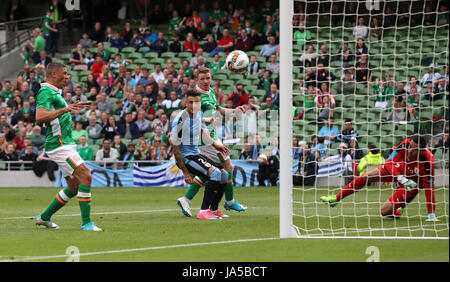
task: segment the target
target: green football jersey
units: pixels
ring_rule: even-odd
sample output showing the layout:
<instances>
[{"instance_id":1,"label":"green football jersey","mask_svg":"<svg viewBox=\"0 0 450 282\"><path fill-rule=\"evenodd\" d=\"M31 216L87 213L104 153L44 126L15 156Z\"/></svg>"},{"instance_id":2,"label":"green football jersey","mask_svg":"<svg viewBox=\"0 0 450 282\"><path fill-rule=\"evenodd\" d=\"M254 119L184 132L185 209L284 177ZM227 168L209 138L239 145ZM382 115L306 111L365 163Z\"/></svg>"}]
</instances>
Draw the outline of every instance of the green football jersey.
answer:
<instances>
[{"instance_id":1,"label":"green football jersey","mask_svg":"<svg viewBox=\"0 0 450 282\"><path fill-rule=\"evenodd\" d=\"M74 145L75 143L72 137L72 129L73 125L70 111L61 115L57 118L51 121L46 123L46 129L45 151L51 151L65 145ZM36 108L44 108L50 111L58 110L67 107L67 104L61 94L61 90L50 84L43 82L37 96L37 104Z\"/></svg>"},{"instance_id":2,"label":"green football jersey","mask_svg":"<svg viewBox=\"0 0 450 282\"><path fill-rule=\"evenodd\" d=\"M202 90L198 86L197 88L197 92L198 90L201 94L201 109L203 113L205 118L209 118L210 117L215 118L216 116L217 107L219 107L220 106L216 97L214 91L211 87L209 91L210 92ZM215 132L215 126L210 126L210 122L205 122L206 125L209 131L211 136L214 140L218 140L217 136ZM200 145L205 145L202 141Z\"/></svg>"}]
</instances>

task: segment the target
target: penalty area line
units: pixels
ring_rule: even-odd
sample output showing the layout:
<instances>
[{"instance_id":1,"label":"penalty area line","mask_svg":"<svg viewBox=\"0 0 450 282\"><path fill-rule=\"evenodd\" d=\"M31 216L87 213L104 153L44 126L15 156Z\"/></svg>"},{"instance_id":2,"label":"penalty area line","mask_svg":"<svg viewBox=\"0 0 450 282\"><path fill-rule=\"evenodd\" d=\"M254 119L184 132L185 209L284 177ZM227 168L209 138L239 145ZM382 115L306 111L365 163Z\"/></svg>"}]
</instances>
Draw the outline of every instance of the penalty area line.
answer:
<instances>
[{"instance_id":1,"label":"penalty area line","mask_svg":"<svg viewBox=\"0 0 450 282\"><path fill-rule=\"evenodd\" d=\"M242 239L225 241L207 242L193 243L173 245L162 246L150 247L138 248L115 250L106 251L92 252L82 253L78 254L79 257L100 255L111 254L125 253L134 252L148 251L166 249L177 248L192 247L205 246L225 244L239 243L252 242L274 240L278 240L282 238L272 237L274 238L264 238ZM66 254L62 255L29 257L20 258L16 259L0 260L0 262L11 262L28 261L43 260L63 258L73 256L73 254Z\"/></svg>"}]
</instances>

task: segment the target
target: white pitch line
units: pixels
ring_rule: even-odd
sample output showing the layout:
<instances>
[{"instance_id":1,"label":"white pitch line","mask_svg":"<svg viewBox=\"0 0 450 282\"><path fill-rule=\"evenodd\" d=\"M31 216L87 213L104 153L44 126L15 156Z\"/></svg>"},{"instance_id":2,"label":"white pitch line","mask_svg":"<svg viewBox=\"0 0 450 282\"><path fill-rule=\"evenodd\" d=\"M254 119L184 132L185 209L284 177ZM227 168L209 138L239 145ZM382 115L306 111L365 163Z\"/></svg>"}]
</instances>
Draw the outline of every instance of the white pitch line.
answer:
<instances>
[{"instance_id":1,"label":"white pitch line","mask_svg":"<svg viewBox=\"0 0 450 282\"><path fill-rule=\"evenodd\" d=\"M177 248L190 247L203 246L223 244L237 243L250 242L262 241L273 240L278 240L281 238L255 238L251 239L244 239L225 241L208 242L196 243L183 244L162 246L150 247L140 248L126 249L105 251L82 253L79 254L80 257L85 256L92 256L97 255L112 254L132 252L148 251L164 249ZM72 254L69 255L66 254L62 255L46 256L32 257L28 257L16 259L0 260L0 262L12 262L25 261L42 260L63 258L71 256Z\"/></svg>"},{"instance_id":2,"label":"white pitch line","mask_svg":"<svg viewBox=\"0 0 450 282\"><path fill-rule=\"evenodd\" d=\"M179 211L179 209L162 209L158 210L152 210L132 211L127 211L107 212L102 212L90 213L93 215L103 215L124 214L128 214L145 213L160 212L164 212ZM0 218L0 220L4 220L23 219L28 219L36 217L34 216L24 216L22 217L16 217ZM56 214L52 216L61 217L65 217L80 216L79 212L78 214ZM196 208L191 209L195 211Z\"/></svg>"}]
</instances>

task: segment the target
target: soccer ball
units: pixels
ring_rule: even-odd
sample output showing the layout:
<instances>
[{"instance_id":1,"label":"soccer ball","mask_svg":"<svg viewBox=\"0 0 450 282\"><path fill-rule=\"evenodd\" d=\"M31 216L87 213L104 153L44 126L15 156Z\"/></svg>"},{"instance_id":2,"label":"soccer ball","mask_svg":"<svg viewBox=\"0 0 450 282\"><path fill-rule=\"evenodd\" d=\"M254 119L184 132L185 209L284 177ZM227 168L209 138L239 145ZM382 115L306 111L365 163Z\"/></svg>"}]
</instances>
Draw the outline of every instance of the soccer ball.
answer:
<instances>
[{"instance_id":1,"label":"soccer ball","mask_svg":"<svg viewBox=\"0 0 450 282\"><path fill-rule=\"evenodd\" d=\"M267 156L264 154L262 154L258 156L258 161L259 163L263 163L267 160Z\"/></svg>"},{"instance_id":2,"label":"soccer ball","mask_svg":"<svg viewBox=\"0 0 450 282\"><path fill-rule=\"evenodd\" d=\"M249 59L247 54L244 52L239 50L235 50L235 51L230 52L226 59L226 60L225 64L228 69L233 72L245 72L249 63Z\"/></svg>"}]
</instances>

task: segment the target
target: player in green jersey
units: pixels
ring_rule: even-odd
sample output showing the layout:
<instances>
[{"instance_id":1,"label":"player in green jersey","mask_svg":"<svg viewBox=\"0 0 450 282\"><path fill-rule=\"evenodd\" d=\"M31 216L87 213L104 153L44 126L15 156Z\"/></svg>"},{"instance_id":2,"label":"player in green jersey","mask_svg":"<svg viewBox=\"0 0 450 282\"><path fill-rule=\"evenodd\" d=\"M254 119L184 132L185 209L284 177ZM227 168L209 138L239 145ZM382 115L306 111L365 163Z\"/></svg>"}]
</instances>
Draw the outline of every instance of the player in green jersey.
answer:
<instances>
[{"instance_id":1,"label":"player in green jersey","mask_svg":"<svg viewBox=\"0 0 450 282\"><path fill-rule=\"evenodd\" d=\"M37 123L44 123L46 127L45 151L49 158L58 164L62 172L62 176L66 179L68 186L60 191L45 210L34 219L36 225L41 225L53 229L59 229L59 226L52 222L51 216L68 203L72 197L77 196L80 208L82 220L81 230L89 231L102 231L91 220L91 186L92 176L90 171L76 150L76 146L72 136L72 124L71 111L78 110L89 105L91 102L76 102L68 106L61 95L62 89L69 80L68 74L65 65L58 63L50 63L46 69L46 82L42 84L37 96L36 119Z\"/></svg>"},{"instance_id":2,"label":"player in green jersey","mask_svg":"<svg viewBox=\"0 0 450 282\"><path fill-rule=\"evenodd\" d=\"M229 155L225 155L210 145L200 144L199 149L201 154L211 161L215 165L221 165L228 173L228 180L225 189L225 199L224 208L227 210L246 211L247 207L242 205L236 200L234 198L233 171L233 167ZM236 110L241 110L240 108L234 109L227 109L220 106L217 100L214 92L211 86L212 77L211 72L208 68L202 67L198 69L196 90L201 93L201 109L206 118L214 118L217 111L224 116L228 113L235 113ZM177 200L177 203L180 207L184 215L188 216L192 216L190 209L190 202L195 196L204 184L204 180L198 177L194 177L194 183L190 185L185 195ZM215 141L219 141L213 127L210 131L211 136ZM208 127L210 122L205 122Z\"/></svg>"}]
</instances>

